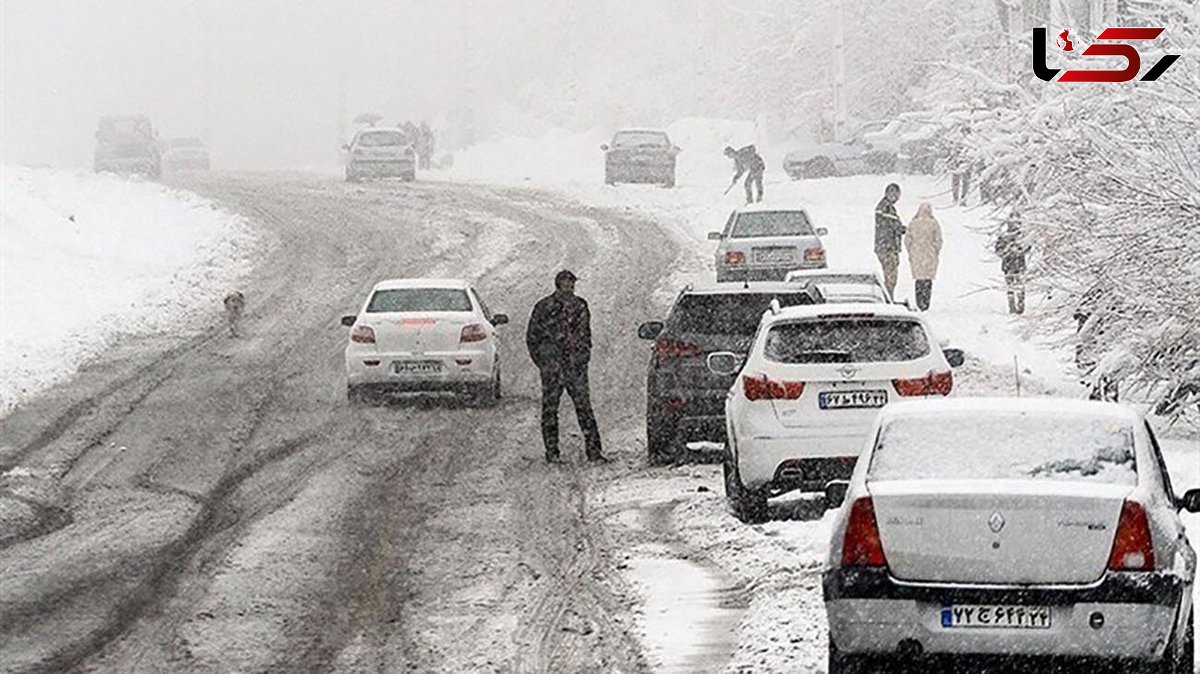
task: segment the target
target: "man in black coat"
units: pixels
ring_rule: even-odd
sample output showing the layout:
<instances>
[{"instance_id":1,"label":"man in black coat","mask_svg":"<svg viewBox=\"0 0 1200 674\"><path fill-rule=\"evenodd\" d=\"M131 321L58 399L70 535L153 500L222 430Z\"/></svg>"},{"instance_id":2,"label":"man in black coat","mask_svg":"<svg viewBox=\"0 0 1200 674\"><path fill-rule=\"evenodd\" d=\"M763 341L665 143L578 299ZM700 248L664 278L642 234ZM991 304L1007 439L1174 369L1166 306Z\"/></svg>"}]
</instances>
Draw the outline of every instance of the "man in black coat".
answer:
<instances>
[{"instance_id":1,"label":"man in black coat","mask_svg":"<svg viewBox=\"0 0 1200 674\"><path fill-rule=\"evenodd\" d=\"M566 391L574 403L579 424L585 438L586 453L589 460L600 462L609 460L601 453L601 441L590 399L588 373L591 351L590 313L587 302L574 294L576 275L564 269L555 276L555 292L537 302L531 314L526 334L526 341L530 356L540 371L542 387L541 423L547 462L562 462L559 453L558 408L562 393Z\"/></svg>"},{"instance_id":2,"label":"man in black coat","mask_svg":"<svg viewBox=\"0 0 1200 674\"><path fill-rule=\"evenodd\" d=\"M754 145L749 145L737 150L730 146L725 147L724 154L734 160L736 172L731 182L730 188L737 182L742 175L746 175L745 185L746 203L761 202L763 194L763 175L765 171L765 162L757 152ZM757 198L755 198L752 186L757 187Z\"/></svg>"},{"instance_id":3,"label":"man in black coat","mask_svg":"<svg viewBox=\"0 0 1200 674\"><path fill-rule=\"evenodd\" d=\"M881 266L889 295L894 297L897 280L902 237L907 231L897 212L894 204L899 200L901 191L899 184L891 183L886 187L884 196L876 206L874 216L875 228L874 249Z\"/></svg>"},{"instance_id":4,"label":"man in black coat","mask_svg":"<svg viewBox=\"0 0 1200 674\"><path fill-rule=\"evenodd\" d=\"M1025 309L1025 294L1023 278L1026 270L1026 256L1031 248L1022 234L1018 220L1014 218L1007 221L1005 229L997 238L994 249L1001 260L1001 266L1006 282L1009 312L1016 314L1023 314Z\"/></svg>"}]
</instances>

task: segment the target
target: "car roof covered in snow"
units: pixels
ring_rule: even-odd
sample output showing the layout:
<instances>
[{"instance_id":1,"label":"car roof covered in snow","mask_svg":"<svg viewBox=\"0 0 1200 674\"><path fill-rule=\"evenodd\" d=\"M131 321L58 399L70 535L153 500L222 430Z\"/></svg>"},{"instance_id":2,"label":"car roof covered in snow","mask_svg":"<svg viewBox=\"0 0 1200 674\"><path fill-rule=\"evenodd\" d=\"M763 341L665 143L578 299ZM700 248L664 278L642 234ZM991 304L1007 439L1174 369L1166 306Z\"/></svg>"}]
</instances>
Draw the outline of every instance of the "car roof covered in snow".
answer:
<instances>
[{"instance_id":1,"label":"car roof covered in snow","mask_svg":"<svg viewBox=\"0 0 1200 674\"><path fill-rule=\"evenodd\" d=\"M851 267L842 268L836 267L831 267L827 268L807 269L789 271L786 276L794 282L799 281L803 281L809 277L820 277L838 275L846 275L878 277L880 274L879 270L867 267L859 267L855 268Z\"/></svg>"},{"instance_id":2,"label":"car roof covered in snow","mask_svg":"<svg viewBox=\"0 0 1200 674\"><path fill-rule=\"evenodd\" d=\"M1000 413L1022 413L1043 416L1070 415L1084 415L1133 423L1139 420L1140 414L1130 407L1116 403L1099 401L1045 397L952 397L948 398L926 398L898 402L887 405L880 414L881 423L896 417L921 416L960 412L975 414Z\"/></svg>"},{"instance_id":3,"label":"car roof covered in snow","mask_svg":"<svg viewBox=\"0 0 1200 674\"><path fill-rule=\"evenodd\" d=\"M781 308L778 313L767 318L773 321L792 319L801 319L852 316L865 316L901 317L922 320L920 316L903 305L880 303L843 303L839 304L825 304L803 305Z\"/></svg>"},{"instance_id":4,"label":"car roof covered in snow","mask_svg":"<svg viewBox=\"0 0 1200 674\"><path fill-rule=\"evenodd\" d=\"M470 286L467 281L460 279L407 278L409 279L391 279L378 282L374 287L374 290L396 289L409 288L450 288L465 289Z\"/></svg>"},{"instance_id":5,"label":"car roof covered in snow","mask_svg":"<svg viewBox=\"0 0 1200 674\"><path fill-rule=\"evenodd\" d=\"M807 209L800 205L778 204L766 204L759 202L737 207L734 212L739 213L778 212L788 212L801 211L807 213Z\"/></svg>"},{"instance_id":6,"label":"car roof covered in snow","mask_svg":"<svg viewBox=\"0 0 1200 674\"><path fill-rule=\"evenodd\" d=\"M739 282L710 282L685 285L683 292L687 294L751 294L774 293L791 293L804 292L809 285L801 281L786 282L780 281L752 281L747 283Z\"/></svg>"}]
</instances>

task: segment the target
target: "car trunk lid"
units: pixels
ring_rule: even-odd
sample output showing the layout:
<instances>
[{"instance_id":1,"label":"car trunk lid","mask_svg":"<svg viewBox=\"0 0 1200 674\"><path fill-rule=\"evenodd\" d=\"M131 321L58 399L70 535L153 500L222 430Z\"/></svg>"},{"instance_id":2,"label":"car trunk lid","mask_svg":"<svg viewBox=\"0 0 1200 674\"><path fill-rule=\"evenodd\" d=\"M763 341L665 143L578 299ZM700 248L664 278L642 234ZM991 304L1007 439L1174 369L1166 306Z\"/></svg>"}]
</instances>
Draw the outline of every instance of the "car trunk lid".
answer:
<instances>
[{"instance_id":1,"label":"car trunk lid","mask_svg":"<svg viewBox=\"0 0 1200 674\"><path fill-rule=\"evenodd\" d=\"M433 352L453 351L458 349L463 326L473 322L473 315L465 312L390 312L369 314L370 324L375 330L378 349L383 352L419 354Z\"/></svg>"}]
</instances>

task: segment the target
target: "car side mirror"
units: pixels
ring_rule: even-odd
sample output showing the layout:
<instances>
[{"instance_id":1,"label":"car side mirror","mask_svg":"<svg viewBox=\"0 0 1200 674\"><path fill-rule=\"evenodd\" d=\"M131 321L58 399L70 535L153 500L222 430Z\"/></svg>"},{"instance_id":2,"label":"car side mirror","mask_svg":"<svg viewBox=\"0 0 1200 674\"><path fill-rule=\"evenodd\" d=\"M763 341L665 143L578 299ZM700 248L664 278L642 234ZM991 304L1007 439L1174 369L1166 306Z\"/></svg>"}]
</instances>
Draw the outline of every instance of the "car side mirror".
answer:
<instances>
[{"instance_id":1,"label":"car side mirror","mask_svg":"<svg viewBox=\"0 0 1200 674\"><path fill-rule=\"evenodd\" d=\"M709 232L707 235L707 239L711 241L718 241L723 238L721 232Z\"/></svg>"},{"instance_id":2,"label":"car side mirror","mask_svg":"<svg viewBox=\"0 0 1200 674\"><path fill-rule=\"evenodd\" d=\"M825 506L827 510L837 509L843 505L850 485L849 481L843 480L833 480L826 483L825 490Z\"/></svg>"},{"instance_id":3,"label":"car side mirror","mask_svg":"<svg viewBox=\"0 0 1200 674\"><path fill-rule=\"evenodd\" d=\"M646 340L651 340L655 339L660 335L664 328L663 322L659 321L650 321L640 325L638 329L638 338Z\"/></svg>"},{"instance_id":4,"label":"car side mirror","mask_svg":"<svg viewBox=\"0 0 1200 674\"><path fill-rule=\"evenodd\" d=\"M504 325L509 323L509 319L508 315L502 313L498 313L492 317L491 322L493 326L499 326Z\"/></svg>"},{"instance_id":5,"label":"car side mirror","mask_svg":"<svg viewBox=\"0 0 1200 674\"><path fill-rule=\"evenodd\" d=\"M824 227L818 227L816 230L817 235L820 236L824 236L828 235L828 229Z\"/></svg>"},{"instance_id":6,"label":"car side mirror","mask_svg":"<svg viewBox=\"0 0 1200 674\"><path fill-rule=\"evenodd\" d=\"M607 152L609 149L609 145L607 144L602 144L600 147L601 150Z\"/></svg>"},{"instance_id":7,"label":"car side mirror","mask_svg":"<svg viewBox=\"0 0 1200 674\"><path fill-rule=\"evenodd\" d=\"M357 316L355 315L346 315L341 318L341 325L347 327L351 327L355 324Z\"/></svg>"},{"instance_id":8,"label":"car side mirror","mask_svg":"<svg viewBox=\"0 0 1200 674\"><path fill-rule=\"evenodd\" d=\"M952 367L959 367L964 364L965 354L961 349L953 348L943 348L943 353L948 363Z\"/></svg>"},{"instance_id":9,"label":"car side mirror","mask_svg":"<svg viewBox=\"0 0 1200 674\"><path fill-rule=\"evenodd\" d=\"M706 364L709 370L715 374L724 376L735 375L741 370L745 360L744 357L732 352L715 352L708 355L706 360Z\"/></svg>"},{"instance_id":10,"label":"car side mirror","mask_svg":"<svg viewBox=\"0 0 1200 674\"><path fill-rule=\"evenodd\" d=\"M1178 500L1178 507L1190 513L1200 513L1200 489L1190 489Z\"/></svg>"}]
</instances>

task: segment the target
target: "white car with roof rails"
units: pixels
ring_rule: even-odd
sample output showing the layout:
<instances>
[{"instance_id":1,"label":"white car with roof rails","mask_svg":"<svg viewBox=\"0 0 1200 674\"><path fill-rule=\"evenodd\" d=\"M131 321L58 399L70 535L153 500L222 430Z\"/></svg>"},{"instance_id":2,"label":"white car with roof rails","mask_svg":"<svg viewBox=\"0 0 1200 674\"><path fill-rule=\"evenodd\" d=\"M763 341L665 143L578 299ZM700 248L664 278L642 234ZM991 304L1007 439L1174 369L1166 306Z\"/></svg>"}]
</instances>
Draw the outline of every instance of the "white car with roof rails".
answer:
<instances>
[{"instance_id":1,"label":"white car with roof rails","mask_svg":"<svg viewBox=\"0 0 1200 674\"><path fill-rule=\"evenodd\" d=\"M740 372L726 398L725 489L736 517L750 523L767 519L767 498L792 490L822 491L829 481L849 478L868 431L879 409L894 401L913 396L948 396L954 384L950 366L962 364L962 351L941 348L924 316L894 304L824 304L783 308L774 305L763 317L745 361L732 351L709 354L708 365L716 374Z\"/></svg>"},{"instance_id":2,"label":"white car with roof rails","mask_svg":"<svg viewBox=\"0 0 1200 674\"><path fill-rule=\"evenodd\" d=\"M894 301L888 293L881 273L877 270L865 268L854 268L838 269L819 269L797 270L786 273L785 282L808 283L817 286L827 303L851 303L855 302L872 303L890 303Z\"/></svg>"},{"instance_id":3,"label":"white car with roof rails","mask_svg":"<svg viewBox=\"0 0 1200 674\"><path fill-rule=\"evenodd\" d=\"M957 398L891 404L878 415L850 482L830 484L828 499L844 503L835 519L823 584L829 628L829 673L891 671L903 664L948 664L956 672L968 665L1029 659L1032 663L1043 659L1068 664L1071 671L1107 671L1191 674L1194 666L1193 588L1196 560L1178 511L1200 512L1200 489L1176 497L1152 428L1138 412L1119 404L1078 400Z\"/></svg>"},{"instance_id":4,"label":"white car with roof rails","mask_svg":"<svg viewBox=\"0 0 1200 674\"><path fill-rule=\"evenodd\" d=\"M828 233L825 227L817 227L805 208L767 205L756 203L737 208L731 213L723 230L709 233L708 238L718 243L715 255L716 280L720 282L735 281L782 281L789 271L800 269L825 268L826 254L821 238Z\"/></svg>"},{"instance_id":5,"label":"white car with roof rails","mask_svg":"<svg viewBox=\"0 0 1200 674\"><path fill-rule=\"evenodd\" d=\"M394 392L446 391L466 394L479 403L495 404L501 396L501 373L499 355L499 335L495 328L508 322L506 314L493 314L470 283L456 279L395 279L376 284L357 315L344 316L341 324L352 328L345 351L348 396L352 402L372 398L372 394Z\"/></svg>"}]
</instances>

